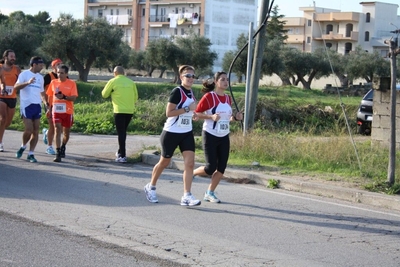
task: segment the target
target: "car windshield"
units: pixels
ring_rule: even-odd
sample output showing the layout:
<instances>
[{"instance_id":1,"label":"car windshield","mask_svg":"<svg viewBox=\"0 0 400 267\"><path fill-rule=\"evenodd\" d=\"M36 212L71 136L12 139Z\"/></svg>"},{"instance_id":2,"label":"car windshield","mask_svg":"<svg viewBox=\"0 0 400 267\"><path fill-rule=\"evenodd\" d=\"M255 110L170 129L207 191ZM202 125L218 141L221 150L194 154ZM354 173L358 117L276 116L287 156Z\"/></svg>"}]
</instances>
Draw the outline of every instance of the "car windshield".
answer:
<instances>
[{"instance_id":1,"label":"car windshield","mask_svg":"<svg viewBox=\"0 0 400 267\"><path fill-rule=\"evenodd\" d=\"M363 100L373 101L373 91L375 91L371 89L364 97Z\"/></svg>"}]
</instances>

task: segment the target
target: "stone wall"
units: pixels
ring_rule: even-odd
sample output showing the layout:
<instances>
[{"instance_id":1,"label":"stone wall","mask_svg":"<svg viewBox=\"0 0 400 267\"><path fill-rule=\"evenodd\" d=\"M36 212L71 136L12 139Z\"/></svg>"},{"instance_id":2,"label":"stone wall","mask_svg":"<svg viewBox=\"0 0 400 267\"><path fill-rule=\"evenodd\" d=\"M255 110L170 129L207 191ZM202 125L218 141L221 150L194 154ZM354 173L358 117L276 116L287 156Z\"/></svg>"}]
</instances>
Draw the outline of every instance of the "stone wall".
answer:
<instances>
[{"instance_id":1,"label":"stone wall","mask_svg":"<svg viewBox=\"0 0 400 267\"><path fill-rule=\"evenodd\" d=\"M391 94L391 90L386 88L390 88L390 77L389 80L383 81L374 81L373 86L374 90L373 105L373 116L371 137L372 145L381 145L385 147L390 147L390 124L391 120L390 116L391 108L390 102ZM399 149L400 147L400 91L397 90L396 95L396 148Z\"/></svg>"}]
</instances>

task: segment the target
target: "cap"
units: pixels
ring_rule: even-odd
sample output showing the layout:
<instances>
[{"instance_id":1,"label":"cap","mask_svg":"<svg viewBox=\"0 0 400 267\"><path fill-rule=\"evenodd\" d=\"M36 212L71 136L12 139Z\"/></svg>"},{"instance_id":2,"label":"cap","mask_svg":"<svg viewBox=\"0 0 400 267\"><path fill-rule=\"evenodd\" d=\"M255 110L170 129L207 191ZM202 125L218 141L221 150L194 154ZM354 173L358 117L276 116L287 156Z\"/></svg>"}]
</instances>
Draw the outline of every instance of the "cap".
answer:
<instances>
[{"instance_id":1,"label":"cap","mask_svg":"<svg viewBox=\"0 0 400 267\"><path fill-rule=\"evenodd\" d=\"M54 67L58 64L63 62L62 61L62 60L58 58L56 59L55 59L51 62L51 66Z\"/></svg>"}]
</instances>

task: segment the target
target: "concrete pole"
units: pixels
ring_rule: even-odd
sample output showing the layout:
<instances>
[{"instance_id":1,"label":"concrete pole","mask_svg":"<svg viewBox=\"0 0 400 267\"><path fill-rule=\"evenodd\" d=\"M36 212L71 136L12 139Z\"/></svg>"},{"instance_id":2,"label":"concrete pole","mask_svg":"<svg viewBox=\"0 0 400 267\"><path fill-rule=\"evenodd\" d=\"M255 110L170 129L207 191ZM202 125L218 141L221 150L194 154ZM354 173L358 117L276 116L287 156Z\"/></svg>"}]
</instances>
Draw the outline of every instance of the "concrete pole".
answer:
<instances>
[{"instance_id":1,"label":"concrete pole","mask_svg":"<svg viewBox=\"0 0 400 267\"><path fill-rule=\"evenodd\" d=\"M254 59L252 63L252 72L250 84L250 90L249 111L247 115L249 125L247 126L251 129L254 125L255 114L257 101L258 91L262 62L263 53L266 41L266 26L264 25L262 29L261 29L256 37L256 42L254 52ZM267 15L269 6L269 0L262 0L261 3L259 15L259 19L260 27Z\"/></svg>"},{"instance_id":2,"label":"concrete pole","mask_svg":"<svg viewBox=\"0 0 400 267\"><path fill-rule=\"evenodd\" d=\"M245 101L244 119L243 136L246 136L248 128L248 123L249 105L250 85L251 70L253 54L253 22L250 22L249 27L248 48L247 67L246 76L246 80Z\"/></svg>"}]
</instances>

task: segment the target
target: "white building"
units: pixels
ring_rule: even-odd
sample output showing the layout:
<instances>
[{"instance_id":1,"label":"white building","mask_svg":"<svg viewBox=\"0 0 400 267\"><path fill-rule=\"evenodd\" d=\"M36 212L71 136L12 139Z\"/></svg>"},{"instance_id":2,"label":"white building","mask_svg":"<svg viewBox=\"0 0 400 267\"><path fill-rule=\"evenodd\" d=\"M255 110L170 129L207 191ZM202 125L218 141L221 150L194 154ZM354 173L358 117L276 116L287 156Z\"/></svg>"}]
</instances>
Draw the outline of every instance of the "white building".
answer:
<instances>
[{"instance_id":1,"label":"white building","mask_svg":"<svg viewBox=\"0 0 400 267\"><path fill-rule=\"evenodd\" d=\"M394 36L390 31L396 30L396 26L400 28L400 16L397 15L399 5L373 1L375 2L359 2L362 7L362 12L340 12L340 10L318 7L300 7L299 9L303 11L303 17L290 17L282 19L286 22L284 29L288 30L288 35L287 44L303 51L312 52L317 48L325 45L330 48L342 54L346 54L354 50L356 46L360 45L364 50L371 51L378 51L382 56L386 56L389 50L388 45L384 44L384 40L389 39Z\"/></svg>"},{"instance_id":2,"label":"white building","mask_svg":"<svg viewBox=\"0 0 400 267\"><path fill-rule=\"evenodd\" d=\"M256 23L257 19L257 0L176 0L174 1L162 0L85 0L85 15L96 17L101 17L107 19L110 23L122 28L124 32L123 40L127 42L135 50L144 49L149 41L163 37L184 36L191 32L197 33L210 39L212 44L211 49L218 54L218 58L214 64L214 70L221 70L222 66L222 59L226 51L237 49L236 44L237 37L242 33L248 34L249 26L250 22Z\"/></svg>"}]
</instances>

